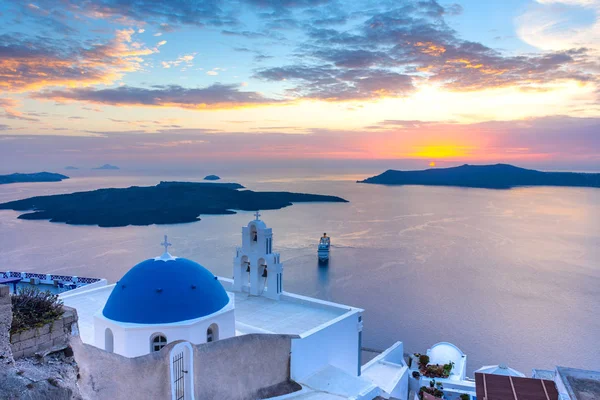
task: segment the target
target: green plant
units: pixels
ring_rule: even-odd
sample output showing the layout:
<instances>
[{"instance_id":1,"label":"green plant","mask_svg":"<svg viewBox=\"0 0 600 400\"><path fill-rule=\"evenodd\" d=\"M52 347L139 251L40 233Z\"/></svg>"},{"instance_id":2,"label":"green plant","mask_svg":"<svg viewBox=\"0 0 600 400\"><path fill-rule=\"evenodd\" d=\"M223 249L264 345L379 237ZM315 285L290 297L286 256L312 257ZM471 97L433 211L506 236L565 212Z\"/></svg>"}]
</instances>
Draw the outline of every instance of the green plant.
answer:
<instances>
[{"instance_id":1,"label":"green plant","mask_svg":"<svg viewBox=\"0 0 600 400\"><path fill-rule=\"evenodd\" d=\"M436 388L430 387L422 386L419 391L419 399L423 400L423 393L425 392L430 394L438 398L442 398L444 394L442 391Z\"/></svg>"},{"instance_id":2,"label":"green plant","mask_svg":"<svg viewBox=\"0 0 600 400\"><path fill-rule=\"evenodd\" d=\"M445 376L449 376L455 364L455 363L451 361L447 364L444 364L443 368Z\"/></svg>"},{"instance_id":3,"label":"green plant","mask_svg":"<svg viewBox=\"0 0 600 400\"><path fill-rule=\"evenodd\" d=\"M461 400L470 400L470 396L467 394L461 394L460 397Z\"/></svg>"},{"instance_id":4,"label":"green plant","mask_svg":"<svg viewBox=\"0 0 600 400\"><path fill-rule=\"evenodd\" d=\"M430 359L429 356L425 355L420 355L419 358L419 364L422 366L427 366L425 365L429 364Z\"/></svg>"},{"instance_id":5,"label":"green plant","mask_svg":"<svg viewBox=\"0 0 600 400\"><path fill-rule=\"evenodd\" d=\"M431 378L448 378L454 365L452 361L449 364L439 365L440 364L422 366L421 371L422 375Z\"/></svg>"},{"instance_id":6,"label":"green plant","mask_svg":"<svg viewBox=\"0 0 600 400\"><path fill-rule=\"evenodd\" d=\"M10 333L15 334L30 329L39 327L59 319L64 314L62 301L58 299L58 294L53 294L48 291L41 291L34 287L22 287L15 295L11 296L13 314L13 318Z\"/></svg>"}]
</instances>

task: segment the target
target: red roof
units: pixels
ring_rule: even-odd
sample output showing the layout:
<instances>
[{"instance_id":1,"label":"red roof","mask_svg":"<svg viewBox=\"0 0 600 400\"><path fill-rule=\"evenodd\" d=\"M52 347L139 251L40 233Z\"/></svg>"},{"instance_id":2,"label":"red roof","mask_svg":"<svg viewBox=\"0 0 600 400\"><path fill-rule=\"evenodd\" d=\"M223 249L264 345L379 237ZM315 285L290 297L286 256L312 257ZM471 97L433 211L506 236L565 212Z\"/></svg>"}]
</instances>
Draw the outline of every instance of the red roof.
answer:
<instances>
[{"instance_id":1,"label":"red roof","mask_svg":"<svg viewBox=\"0 0 600 400\"><path fill-rule=\"evenodd\" d=\"M477 400L558 400L558 392L553 381L539 379L515 377L500 375L475 373Z\"/></svg>"}]
</instances>

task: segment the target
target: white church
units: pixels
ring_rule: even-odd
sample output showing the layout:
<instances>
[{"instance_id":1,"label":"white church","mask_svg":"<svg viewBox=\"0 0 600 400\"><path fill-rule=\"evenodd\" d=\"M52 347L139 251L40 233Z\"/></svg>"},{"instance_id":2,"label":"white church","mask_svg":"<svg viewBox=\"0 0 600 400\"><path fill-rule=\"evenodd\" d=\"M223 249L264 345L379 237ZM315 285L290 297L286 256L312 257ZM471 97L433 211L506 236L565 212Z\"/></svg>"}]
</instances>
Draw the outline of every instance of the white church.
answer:
<instances>
[{"instance_id":1,"label":"white church","mask_svg":"<svg viewBox=\"0 0 600 400\"><path fill-rule=\"evenodd\" d=\"M362 309L284 292L284 270L279 254L273 251L273 234L257 212L254 219L242 228L242 246L235 249L233 264L233 279L217 277L196 262L169 254L167 236L162 245L166 248L162 255L141 262L132 268L115 284L83 287L60 296L66 305L77 309L81 341L106 351L131 358L158 352L169 343L181 341L196 345L249 334L279 334L292 335L290 361L290 378L304 387L302 391L277 398L329 399L332 394L346 399L372 399L379 396L407 399L409 368L404 361L402 343L398 342L365 365L361 361L362 329ZM174 388L173 399L193 399L193 391L185 390L187 396L178 396ZM188 373L187 385L195 385Z\"/></svg>"}]
</instances>

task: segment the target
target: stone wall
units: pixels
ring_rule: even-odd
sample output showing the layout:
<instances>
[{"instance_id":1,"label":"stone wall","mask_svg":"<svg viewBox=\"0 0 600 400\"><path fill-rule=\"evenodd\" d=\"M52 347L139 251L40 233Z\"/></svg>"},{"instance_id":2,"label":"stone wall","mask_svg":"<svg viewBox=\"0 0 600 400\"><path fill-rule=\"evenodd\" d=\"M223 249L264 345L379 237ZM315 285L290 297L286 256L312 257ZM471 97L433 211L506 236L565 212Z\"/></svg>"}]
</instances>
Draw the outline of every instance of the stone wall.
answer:
<instances>
[{"instance_id":1,"label":"stone wall","mask_svg":"<svg viewBox=\"0 0 600 400\"><path fill-rule=\"evenodd\" d=\"M260 391L290 381L290 366L291 336L283 335L259 334L250 334L217 341L206 345L194 345L194 383L196 399L218 399L241 400L262 398Z\"/></svg>"},{"instance_id":2,"label":"stone wall","mask_svg":"<svg viewBox=\"0 0 600 400\"><path fill-rule=\"evenodd\" d=\"M10 335L9 333L12 322L12 305L8 286L4 285L0 285L0 370L5 365L12 364L13 358L10 341Z\"/></svg>"},{"instance_id":3,"label":"stone wall","mask_svg":"<svg viewBox=\"0 0 600 400\"><path fill-rule=\"evenodd\" d=\"M289 365L292 336L255 334L230 338L211 343L193 346L195 399L208 400L248 400L270 396L260 396L261 390L289 382ZM99 349L93 346L82 343L78 336L73 336L71 341L74 357L79 367L79 380L78 385L84 398L92 400L97 399L125 399L130 400L171 399L170 355L173 348L178 342L171 343L158 352L134 358L128 358Z\"/></svg>"},{"instance_id":4,"label":"stone wall","mask_svg":"<svg viewBox=\"0 0 600 400\"><path fill-rule=\"evenodd\" d=\"M37 354L44 355L51 351L54 351L66 348L69 343L69 338L73 329L77 331L77 314L75 309L64 306L64 313L62 317L52 323L49 323L41 327L32 329L11 335L10 340L14 359L33 356Z\"/></svg>"}]
</instances>

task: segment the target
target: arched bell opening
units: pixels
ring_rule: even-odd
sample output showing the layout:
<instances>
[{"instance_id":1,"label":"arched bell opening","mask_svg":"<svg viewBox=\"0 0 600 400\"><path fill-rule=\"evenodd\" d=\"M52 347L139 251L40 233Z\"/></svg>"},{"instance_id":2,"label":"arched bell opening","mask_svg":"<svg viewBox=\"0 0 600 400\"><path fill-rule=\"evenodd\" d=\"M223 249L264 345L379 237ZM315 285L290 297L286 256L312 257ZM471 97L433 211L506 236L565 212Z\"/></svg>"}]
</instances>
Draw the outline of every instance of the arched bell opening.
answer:
<instances>
[{"instance_id":1,"label":"arched bell opening","mask_svg":"<svg viewBox=\"0 0 600 400\"><path fill-rule=\"evenodd\" d=\"M257 243L258 241L258 232L255 224L251 224L249 231L250 237L250 243L253 244Z\"/></svg>"}]
</instances>

